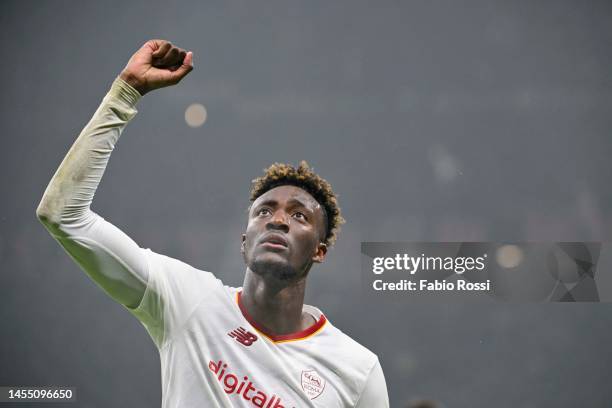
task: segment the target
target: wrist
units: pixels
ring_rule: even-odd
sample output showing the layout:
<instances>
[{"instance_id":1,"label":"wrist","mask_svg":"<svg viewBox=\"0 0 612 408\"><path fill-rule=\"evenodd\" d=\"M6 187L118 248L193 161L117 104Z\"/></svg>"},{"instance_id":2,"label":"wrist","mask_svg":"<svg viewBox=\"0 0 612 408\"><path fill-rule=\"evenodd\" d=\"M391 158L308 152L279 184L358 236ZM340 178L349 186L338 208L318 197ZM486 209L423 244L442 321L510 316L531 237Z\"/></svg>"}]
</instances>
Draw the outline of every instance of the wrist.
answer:
<instances>
[{"instance_id":1,"label":"wrist","mask_svg":"<svg viewBox=\"0 0 612 408\"><path fill-rule=\"evenodd\" d=\"M109 96L115 99L122 101L127 107L134 108L142 96L139 91L132 86L128 83L120 76L119 76L114 80L107 96Z\"/></svg>"},{"instance_id":2,"label":"wrist","mask_svg":"<svg viewBox=\"0 0 612 408\"><path fill-rule=\"evenodd\" d=\"M120 78L125 82L136 90L142 96L143 96L148 92L145 87L142 81L141 81L131 73L124 71L123 70L119 76L119 78Z\"/></svg>"}]
</instances>

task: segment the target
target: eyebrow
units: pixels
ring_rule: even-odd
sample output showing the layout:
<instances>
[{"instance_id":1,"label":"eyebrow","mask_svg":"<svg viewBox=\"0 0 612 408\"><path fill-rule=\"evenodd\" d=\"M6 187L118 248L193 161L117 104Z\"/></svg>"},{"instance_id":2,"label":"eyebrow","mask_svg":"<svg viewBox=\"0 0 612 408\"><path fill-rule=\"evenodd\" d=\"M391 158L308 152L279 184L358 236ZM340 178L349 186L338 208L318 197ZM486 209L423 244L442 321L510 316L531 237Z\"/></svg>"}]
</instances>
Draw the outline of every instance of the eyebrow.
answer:
<instances>
[{"instance_id":1,"label":"eyebrow","mask_svg":"<svg viewBox=\"0 0 612 408\"><path fill-rule=\"evenodd\" d=\"M289 207L290 206L299 206L304 208L312 212L312 208L311 210L305 203L300 200L295 198L291 198L288 202ZM266 200L260 203L255 207L253 208L264 206L270 206L274 207L274 206L278 205L278 201L271 199Z\"/></svg>"}]
</instances>

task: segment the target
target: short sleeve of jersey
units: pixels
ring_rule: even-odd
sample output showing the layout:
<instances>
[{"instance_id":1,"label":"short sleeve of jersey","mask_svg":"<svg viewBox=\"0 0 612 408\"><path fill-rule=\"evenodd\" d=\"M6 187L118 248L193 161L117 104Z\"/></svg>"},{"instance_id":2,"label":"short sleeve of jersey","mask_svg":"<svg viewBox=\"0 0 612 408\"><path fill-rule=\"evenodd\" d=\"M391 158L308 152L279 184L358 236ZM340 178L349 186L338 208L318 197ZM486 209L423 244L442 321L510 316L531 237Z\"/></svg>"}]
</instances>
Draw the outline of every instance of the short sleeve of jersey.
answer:
<instances>
[{"instance_id":1,"label":"short sleeve of jersey","mask_svg":"<svg viewBox=\"0 0 612 408\"><path fill-rule=\"evenodd\" d=\"M149 275L146 290L140 303L134 308L127 308L134 316L140 320L159 349L163 348L184 326L201 301L214 291L222 290L223 285L212 273L199 270L183 262L154 252L149 249L142 250L147 259Z\"/></svg>"}]
</instances>

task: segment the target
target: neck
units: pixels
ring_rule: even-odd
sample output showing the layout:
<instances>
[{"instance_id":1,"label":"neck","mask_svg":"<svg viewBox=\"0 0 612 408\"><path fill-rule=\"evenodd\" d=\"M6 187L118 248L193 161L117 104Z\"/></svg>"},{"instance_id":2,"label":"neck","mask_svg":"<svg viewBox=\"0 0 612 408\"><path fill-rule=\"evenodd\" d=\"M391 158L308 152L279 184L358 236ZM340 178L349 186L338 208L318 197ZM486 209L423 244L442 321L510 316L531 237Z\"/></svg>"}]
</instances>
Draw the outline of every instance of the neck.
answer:
<instances>
[{"instance_id":1,"label":"neck","mask_svg":"<svg viewBox=\"0 0 612 408\"><path fill-rule=\"evenodd\" d=\"M287 334L303 330L309 327L315 322L312 316L302 312L306 283L306 278L291 282L280 281L273 278L264 278L247 268L243 285L243 290L241 296L241 303L248 313L257 323L265 328L272 334L278 335Z\"/></svg>"}]
</instances>

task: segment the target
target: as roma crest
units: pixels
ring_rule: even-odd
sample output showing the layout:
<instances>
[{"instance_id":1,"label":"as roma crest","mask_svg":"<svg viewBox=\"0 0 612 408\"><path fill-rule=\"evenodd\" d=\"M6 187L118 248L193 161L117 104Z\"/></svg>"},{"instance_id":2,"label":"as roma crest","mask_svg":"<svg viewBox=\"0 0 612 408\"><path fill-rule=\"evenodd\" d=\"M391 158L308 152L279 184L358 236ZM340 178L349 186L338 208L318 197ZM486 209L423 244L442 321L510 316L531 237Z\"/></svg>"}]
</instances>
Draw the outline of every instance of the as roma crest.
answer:
<instances>
[{"instance_id":1,"label":"as roma crest","mask_svg":"<svg viewBox=\"0 0 612 408\"><path fill-rule=\"evenodd\" d=\"M303 371L301 375L301 384L304 391L308 396L311 400L317 398L323 391L325 387L326 381L319 375L317 371L313 370Z\"/></svg>"}]
</instances>

